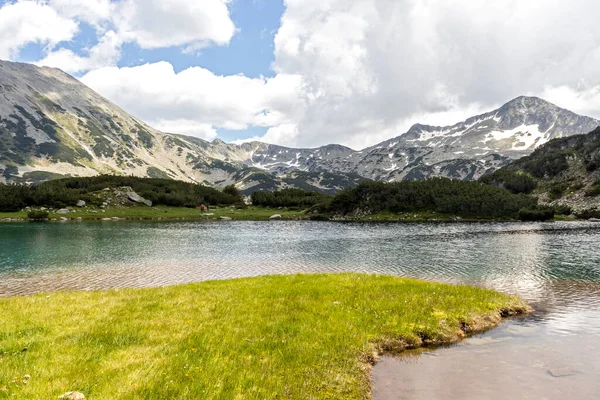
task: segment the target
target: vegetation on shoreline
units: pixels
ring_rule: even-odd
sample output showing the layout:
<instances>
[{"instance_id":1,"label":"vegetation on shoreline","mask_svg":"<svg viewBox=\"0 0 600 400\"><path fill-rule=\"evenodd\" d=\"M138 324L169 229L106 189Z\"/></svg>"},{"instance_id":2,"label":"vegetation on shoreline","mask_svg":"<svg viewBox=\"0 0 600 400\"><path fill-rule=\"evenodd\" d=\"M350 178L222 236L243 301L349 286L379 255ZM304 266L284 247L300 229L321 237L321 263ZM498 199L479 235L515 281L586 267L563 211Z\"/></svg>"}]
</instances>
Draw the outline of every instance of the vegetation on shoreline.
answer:
<instances>
[{"instance_id":1,"label":"vegetation on shoreline","mask_svg":"<svg viewBox=\"0 0 600 400\"><path fill-rule=\"evenodd\" d=\"M293 207L306 209L329 200L332 196L325 195L320 193L312 192L301 189L293 189L289 188L271 192L265 191L260 191L254 192L251 196L252 204L257 206L272 207Z\"/></svg>"},{"instance_id":2,"label":"vegetation on shoreline","mask_svg":"<svg viewBox=\"0 0 600 400\"><path fill-rule=\"evenodd\" d=\"M104 175L95 177L69 178L44 182L38 185L0 185L0 212L18 211L26 207L38 206L60 208L68 206L75 206L80 199L89 204L98 206L102 204L103 199L95 194L106 188L130 187L133 191L157 205L194 208L204 203L215 205L230 205L242 202L241 193L237 192L222 192L210 187L167 179L157 179Z\"/></svg>"},{"instance_id":3,"label":"vegetation on shoreline","mask_svg":"<svg viewBox=\"0 0 600 400\"><path fill-rule=\"evenodd\" d=\"M386 212L398 213L407 212L429 212L475 218L517 218L519 211L524 208L534 208L537 203L536 199L525 195L515 195L503 189L477 182L469 182L452 180L445 178L434 178L423 181L404 181L391 183L375 182L363 183L352 189L345 190L337 195L320 210L331 214L348 215L365 215Z\"/></svg>"},{"instance_id":4,"label":"vegetation on shoreline","mask_svg":"<svg viewBox=\"0 0 600 400\"><path fill-rule=\"evenodd\" d=\"M70 391L80 391L89 399L240 398L370 398L369 367L379 353L437 343L454 342L468 333L494 327L503 316L528 312L528 306L518 298L479 288L439 284L387 276L341 274L277 276L207 282L176 287L51 294L0 300L0 398L49 399Z\"/></svg>"},{"instance_id":5,"label":"vegetation on shoreline","mask_svg":"<svg viewBox=\"0 0 600 400\"><path fill-rule=\"evenodd\" d=\"M242 220L265 221L275 214L281 215L283 220L290 219L308 219L307 215L301 211L286 209L277 210L260 207L256 207L250 206L243 209L239 209L233 206L227 207L212 207L209 212L202 212L198 209L179 207L157 206L150 207L137 205L126 207L108 207L104 210L99 211L95 209L86 208L82 209L78 208L74 208L69 214L57 214L53 212L49 213L48 219L55 219L66 218L73 220L80 218L85 221L90 220L98 220L110 218L129 219L176 220L212 220L224 217L230 218L233 220ZM22 212L4 213L0 212L0 220L5 219L15 219L28 220L28 212Z\"/></svg>"}]
</instances>

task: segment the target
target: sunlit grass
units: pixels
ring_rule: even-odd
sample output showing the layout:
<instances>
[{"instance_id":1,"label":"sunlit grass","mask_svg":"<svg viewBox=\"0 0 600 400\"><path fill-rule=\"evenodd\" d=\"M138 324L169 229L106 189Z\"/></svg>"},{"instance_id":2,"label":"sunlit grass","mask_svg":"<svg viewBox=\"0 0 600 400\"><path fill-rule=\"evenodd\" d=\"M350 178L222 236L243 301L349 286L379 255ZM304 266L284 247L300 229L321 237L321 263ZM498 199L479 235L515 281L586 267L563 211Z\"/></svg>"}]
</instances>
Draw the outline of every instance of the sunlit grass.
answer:
<instances>
[{"instance_id":1,"label":"sunlit grass","mask_svg":"<svg viewBox=\"0 0 600 400\"><path fill-rule=\"evenodd\" d=\"M428 342L450 342L462 337L463 331L489 328L499 322L501 312L524 312L527 306L518 298L478 288L446 285L385 276L342 274L277 276L210 282L163 288L51 294L0 300L0 398L21 399L52 399L67 391L80 391L89 399L234 399L238 398L361 399L370 397L369 363L380 350L391 351Z\"/></svg>"}]
</instances>

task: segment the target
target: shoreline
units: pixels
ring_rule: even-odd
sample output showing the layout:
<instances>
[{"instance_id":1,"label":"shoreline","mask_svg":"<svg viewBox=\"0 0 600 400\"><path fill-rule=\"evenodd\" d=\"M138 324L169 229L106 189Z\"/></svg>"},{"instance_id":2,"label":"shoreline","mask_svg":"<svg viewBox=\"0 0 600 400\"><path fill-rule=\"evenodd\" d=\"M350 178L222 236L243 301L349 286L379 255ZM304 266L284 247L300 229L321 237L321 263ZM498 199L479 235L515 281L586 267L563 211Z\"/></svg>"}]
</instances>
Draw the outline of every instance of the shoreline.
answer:
<instances>
[{"instance_id":1,"label":"shoreline","mask_svg":"<svg viewBox=\"0 0 600 400\"><path fill-rule=\"evenodd\" d=\"M258 207L251 207L247 209L221 208L214 208L209 212L202 214L197 210L175 207L158 206L153 208L131 207L115 208L103 210L91 209L73 209L67 214L50 213L49 218L39 221L28 219L26 211L0 213L0 223L21 222L72 222L141 220L148 221L265 221L273 220L288 221L356 222L421 223L487 223L510 222L537 222L505 218L473 218L422 212L423 213L383 213L360 216L333 216L325 214L307 214L304 210L274 209ZM551 220L538 222L598 222L600 221L573 218L558 216Z\"/></svg>"}]
</instances>

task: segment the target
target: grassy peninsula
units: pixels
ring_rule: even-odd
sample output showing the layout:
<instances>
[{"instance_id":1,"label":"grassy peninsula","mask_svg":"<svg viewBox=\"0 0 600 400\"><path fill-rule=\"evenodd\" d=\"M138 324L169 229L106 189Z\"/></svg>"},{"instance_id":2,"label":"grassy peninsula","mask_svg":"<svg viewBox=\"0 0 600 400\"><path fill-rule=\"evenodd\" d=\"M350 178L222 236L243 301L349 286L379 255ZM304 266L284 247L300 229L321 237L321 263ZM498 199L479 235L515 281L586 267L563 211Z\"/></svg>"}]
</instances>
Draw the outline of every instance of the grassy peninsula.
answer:
<instances>
[{"instance_id":1,"label":"grassy peninsula","mask_svg":"<svg viewBox=\"0 0 600 400\"><path fill-rule=\"evenodd\" d=\"M64 293L0 299L0 398L37 399L56 398L67 391L79 391L89 399L232 399L236 398L367 399L370 393L369 370L378 353L431 344L453 342L469 333L493 327L505 316L527 312L528 306L518 298L479 288L431 283L388 276L342 274L275 276L209 282L163 288Z\"/></svg>"}]
</instances>

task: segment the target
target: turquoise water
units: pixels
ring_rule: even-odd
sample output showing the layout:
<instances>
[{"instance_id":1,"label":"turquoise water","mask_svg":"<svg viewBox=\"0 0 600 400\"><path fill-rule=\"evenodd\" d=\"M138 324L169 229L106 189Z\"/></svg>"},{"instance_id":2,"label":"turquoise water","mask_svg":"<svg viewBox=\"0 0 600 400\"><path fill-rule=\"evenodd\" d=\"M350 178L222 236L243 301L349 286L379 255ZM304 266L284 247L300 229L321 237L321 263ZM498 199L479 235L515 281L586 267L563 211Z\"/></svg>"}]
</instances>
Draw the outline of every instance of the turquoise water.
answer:
<instances>
[{"instance_id":1,"label":"turquoise water","mask_svg":"<svg viewBox=\"0 0 600 400\"><path fill-rule=\"evenodd\" d=\"M111 222L80 223L18 223L0 224L0 296L24 295L48 291L160 286L199 281L281 273L350 271L391 274L452 283L466 283L518 294L530 301L537 311L532 316L507 322L500 328L448 350L439 350L435 357L423 356L410 360L387 360L375 367L375 398L562 398L591 398L590 393L600 393L600 318L600 224L587 223L372 224L305 222ZM444 382L460 382L453 393ZM510 385L512 379L520 385Z\"/></svg>"}]
</instances>

